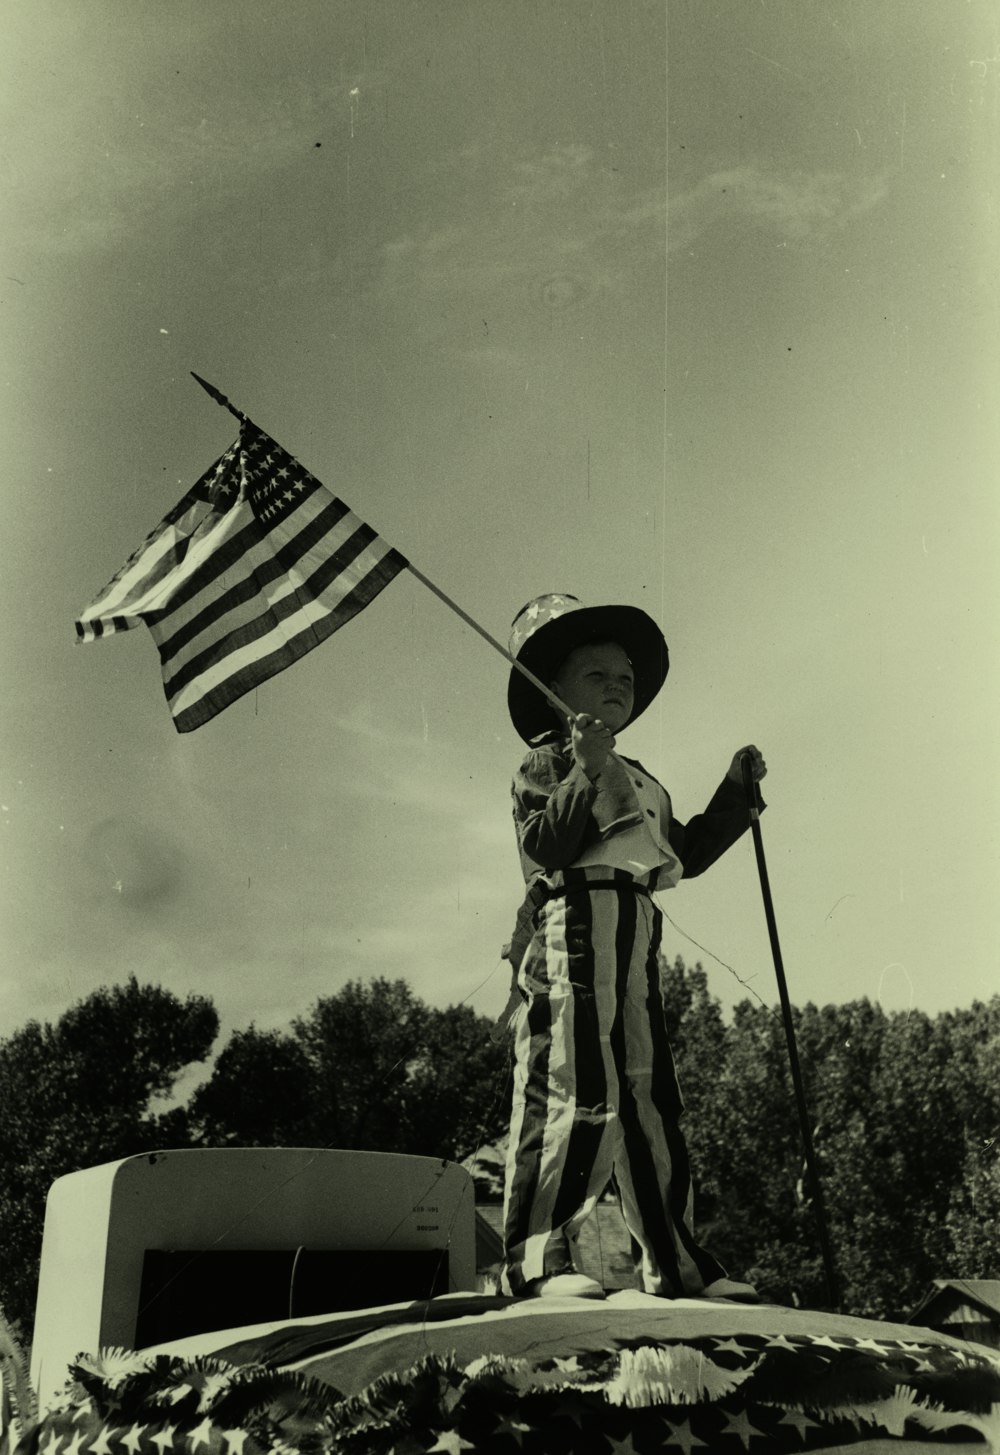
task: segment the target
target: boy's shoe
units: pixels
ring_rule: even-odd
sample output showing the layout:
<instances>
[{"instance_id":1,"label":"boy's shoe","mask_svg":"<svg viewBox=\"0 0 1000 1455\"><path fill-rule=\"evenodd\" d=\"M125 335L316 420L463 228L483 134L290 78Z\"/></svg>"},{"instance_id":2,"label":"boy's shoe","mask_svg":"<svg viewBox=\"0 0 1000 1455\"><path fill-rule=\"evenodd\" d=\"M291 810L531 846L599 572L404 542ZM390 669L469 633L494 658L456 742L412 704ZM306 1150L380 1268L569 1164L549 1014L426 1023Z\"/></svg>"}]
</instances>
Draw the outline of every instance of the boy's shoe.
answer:
<instances>
[{"instance_id":1,"label":"boy's shoe","mask_svg":"<svg viewBox=\"0 0 1000 1455\"><path fill-rule=\"evenodd\" d=\"M755 1288L751 1285L734 1281L728 1278L719 1278L704 1288L699 1296L711 1299L720 1299L737 1302L755 1304L760 1302L760 1298Z\"/></svg>"},{"instance_id":2,"label":"boy's shoe","mask_svg":"<svg viewBox=\"0 0 1000 1455\"><path fill-rule=\"evenodd\" d=\"M534 1280L528 1286L526 1296L536 1298L561 1298L565 1297L591 1299L605 1299L606 1293L602 1286L585 1275L575 1272L566 1272Z\"/></svg>"}]
</instances>

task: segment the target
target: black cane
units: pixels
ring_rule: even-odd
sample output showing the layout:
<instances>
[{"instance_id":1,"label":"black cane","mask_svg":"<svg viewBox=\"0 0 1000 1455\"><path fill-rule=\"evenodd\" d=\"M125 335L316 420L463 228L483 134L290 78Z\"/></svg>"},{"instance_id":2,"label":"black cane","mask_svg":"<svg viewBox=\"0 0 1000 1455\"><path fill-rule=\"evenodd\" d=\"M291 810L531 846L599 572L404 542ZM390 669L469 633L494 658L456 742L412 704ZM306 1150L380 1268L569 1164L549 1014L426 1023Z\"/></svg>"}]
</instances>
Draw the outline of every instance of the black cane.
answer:
<instances>
[{"instance_id":1,"label":"black cane","mask_svg":"<svg viewBox=\"0 0 1000 1455\"><path fill-rule=\"evenodd\" d=\"M821 1187L814 1151L796 1044L790 1004L783 966L764 853L757 793L750 754L745 752L741 757L741 769L750 815L751 826L772 953L778 985L808 1177L816 1216L830 1306L836 1311L839 1307L836 1274Z\"/></svg>"}]
</instances>

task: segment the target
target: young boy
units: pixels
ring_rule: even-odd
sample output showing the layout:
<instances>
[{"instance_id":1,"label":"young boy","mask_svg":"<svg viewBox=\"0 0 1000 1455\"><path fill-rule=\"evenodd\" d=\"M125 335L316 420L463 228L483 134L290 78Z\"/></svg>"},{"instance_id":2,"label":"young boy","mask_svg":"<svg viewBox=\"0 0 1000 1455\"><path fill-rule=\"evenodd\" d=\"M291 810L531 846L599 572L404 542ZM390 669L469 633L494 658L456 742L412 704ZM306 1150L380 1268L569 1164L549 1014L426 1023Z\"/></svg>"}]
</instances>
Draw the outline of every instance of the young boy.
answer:
<instances>
[{"instance_id":1,"label":"young boy","mask_svg":"<svg viewBox=\"0 0 1000 1455\"><path fill-rule=\"evenodd\" d=\"M687 1151L678 1123L683 1107L665 1028L658 965L662 917L651 895L704 871L742 834L750 822L740 763L749 754L756 783L767 771L755 746L740 749L704 813L684 824L673 818L668 794L638 763L615 753L616 735L643 712L661 689L669 668L666 642L653 619L628 606L584 607L572 596L549 594L527 604L515 619L509 652L574 711L563 721L545 697L517 669L512 669L507 696L512 722L530 748L513 783L513 810L526 892L509 951L521 1004L516 1014L514 1095L505 1187L505 1262L500 1289L515 1296L605 1296L599 1284L574 1270L569 1244L611 1180L631 1236L643 1291L666 1296L726 1297L756 1302L753 1287L731 1281L713 1256L697 1244L692 1229L692 1191Z\"/></svg>"}]
</instances>

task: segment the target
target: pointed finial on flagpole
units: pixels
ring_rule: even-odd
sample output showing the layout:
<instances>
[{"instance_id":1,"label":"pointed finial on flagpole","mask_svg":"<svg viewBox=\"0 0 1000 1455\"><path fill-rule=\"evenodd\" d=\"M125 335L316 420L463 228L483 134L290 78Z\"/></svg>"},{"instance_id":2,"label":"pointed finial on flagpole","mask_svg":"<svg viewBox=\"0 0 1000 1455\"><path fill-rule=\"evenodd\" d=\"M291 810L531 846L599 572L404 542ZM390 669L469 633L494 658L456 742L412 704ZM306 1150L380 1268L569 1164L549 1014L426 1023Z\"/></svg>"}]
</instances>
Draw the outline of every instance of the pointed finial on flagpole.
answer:
<instances>
[{"instance_id":1,"label":"pointed finial on flagpole","mask_svg":"<svg viewBox=\"0 0 1000 1455\"><path fill-rule=\"evenodd\" d=\"M242 422L246 422L247 416L233 405L228 398L194 371L189 371L195 379L216 402L227 409Z\"/></svg>"}]
</instances>

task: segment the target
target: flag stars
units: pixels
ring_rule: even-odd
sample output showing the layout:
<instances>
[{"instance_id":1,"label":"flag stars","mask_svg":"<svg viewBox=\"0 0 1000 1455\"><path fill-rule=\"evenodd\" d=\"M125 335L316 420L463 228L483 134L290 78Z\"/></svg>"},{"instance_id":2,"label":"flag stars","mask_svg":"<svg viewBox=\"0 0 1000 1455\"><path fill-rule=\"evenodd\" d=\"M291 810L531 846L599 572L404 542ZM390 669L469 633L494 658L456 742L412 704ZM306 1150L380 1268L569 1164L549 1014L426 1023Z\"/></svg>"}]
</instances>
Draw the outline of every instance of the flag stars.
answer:
<instances>
[{"instance_id":1,"label":"flag stars","mask_svg":"<svg viewBox=\"0 0 1000 1455\"><path fill-rule=\"evenodd\" d=\"M732 1338L722 1340L718 1340L714 1346L713 1353L726 1352L730 1352L739 1355L744 1355L748 1352L746 1348L743 1344ZM779 1336L783 1339L784 1336Z\"/></svg>"},{"instance_id":2,"label":"flag stars","mask_svg":"<svg viewBox=\"0 0 1000 1455\"><path fill-rule=\"evenodd\" d=\"M740 1410L727 1413L727 1423L724 1433L736 1435L745 1449L749 1450L752 1438L756 1436L760 1439L766 1438L765 1433L752 1426L745 1410Z\"/></svg>"},{"instance_id":3,"label":"flag stars","mask_svg":"<svg viewBox=\"0 0 1000 1455\"><path fill-rule=\"evenodd\" d=\"M786 1425L794 1427L800 1438L804 1441L807 1434L814 1429L819 1428L818 1424L807 1416L804 1411L790 1407L779 1422L779 1427Z\"/></svg>"},{"instance_id":4,"label":"flag stars","mask_svg":"<svg viewBox=\"0 0 1000 1455\"><path fill-rule=\"evenodd\" d=\"M668 1440L665 1444L665 1449L672 1449L675 1445L686 1455L691 1455L695 1447L708 1448L705 1442L695 1436L689 1421L686 1420L672 1429Z\"/></svg>"},{"instance_id":5,"label":"flag stars","mask_svg":"<svg viewBox=\"0 0 1000 1455\"><path fill-rule=\"evenodd\" d=\"M151 1443L158 1447L159 1451L164 1452L172 1448L173 1446L177 1428L175 1425L167 1424L154 1435L150 1437Z\"/></svg>"},{"instance_id":6,"label":"flag stars","mask_svg":"<svg viewBox=\"0 0 1000 1455\"><path fill-rule=\"evenodd\" d=\"M613 1455L640 1455L640 1451L635 1446L632 1430L628 1430L620 1436L611 1435L607 1436Z\"/></svg>"},{"instance_id":7,"label":"flag stars","mask_svg":"<svg viewBox=\"0 0 1000 1455\"><path fill-rule=\"evenodd\" d=\"M273 501L261 507L259 511L260 518L268 522L272 521L283 514L288 514L287 510L282 501Z\"/></svg>"},{"instance_id":8,"label":"flag stars","mask_svg":"<svg viewBox=\"0 0 1000 1455\"><path fill-rule=\"evenodd\" d=\"M121 1437L121 1443L126 1449L130 1451L130 1455L137 1455L141 1447L141 1436L147 1426L141 1425L134 1423L127 1433Z\"/></svg>"},{"instance_id":9,"label":"flag stars","mask_svg":"<svg viewBox=\"0 0 1000 1455\"><path fill-rule=\"evenodd\" d=\"M85 1442L85 1437L83 1431L77 1430L71 1439L64 1448L63 1455L78 1455Z\"/></svg>"},{"instance_id":10,"label":"flag stars","mask_svg":"<svg viewBox=\"0 0 1000 1455\"><path fill-rule=\"evenodd\" d=\"M367 606L405 566L406 560L278 446L260 448L260 433L247 424L242 430L234 463L220 474L213 464L75 623L78 638L85 641L123 630L155 611L164 687L173 721L181 733L195 730L252 688L281 672ZM310 573L312 595L291 595L280 623L275 620L271 592L257 575L261 561L268 562L268 581L277 580L286 593L299 586L305 569ZM179 633L199 636L204 647L197 664L187 659L178 667ZM155 1455L150 1436L172 1409L170 1388L164 1390L159 1417L143 1437L142 1455ZM239 495L214 498L208 511L209 492L235 486ZM221 1449L221 1434L216 1426L211 1449ZM133 1455L116 1446L116 1455Z\"/></svg>"},{"instance_id":11,"label":"flag stars","mask_svg":"<svg viewBox=\"0 0 1000 1455\"><path fill-rule=\"evenodd\" d=\"M462 1450L475 1448L471 1442L465 1440L457 1430L449 1430L441 1433L436 1443L429 1448L428 1455L435 1455L435 1452L443 1452L443 1455L459 1455Z\"/></svg>"},{"instance_id":12,"label":"flag stars","mask_svg":"<svg viewBox=\"0 0 1000 1455\"><path fill-rule=\"evenodd\" d=\"M115 1431L107 1426L102 1425L97 1437L91 1444L91 1455L112 1455L110 1440Z\"/></svg>"},{"instance_id":13,"label":"flag stars","mask_svg":"<svg viewBox=\"0 0 1000 1455\"><path fill-rule=\"evenodd\" d=\"M202 1444L211 1446L212 1422L208 1416L187 1436L192 1452L197 1451Z\"/></svg>"},{"instance_id":14,"label":"flag stars","mask_svg":"<svg viewBox=\"0 0 1000 1455\"><path fill-rule=\"evenodd\" d=\"M496 1427L496 1434L506 1436L513 1440L519 1448L523 1442L524 1436L531 1433L532 1426L509 1417L504 1417Z\"/></svg>"}]
</instances>

